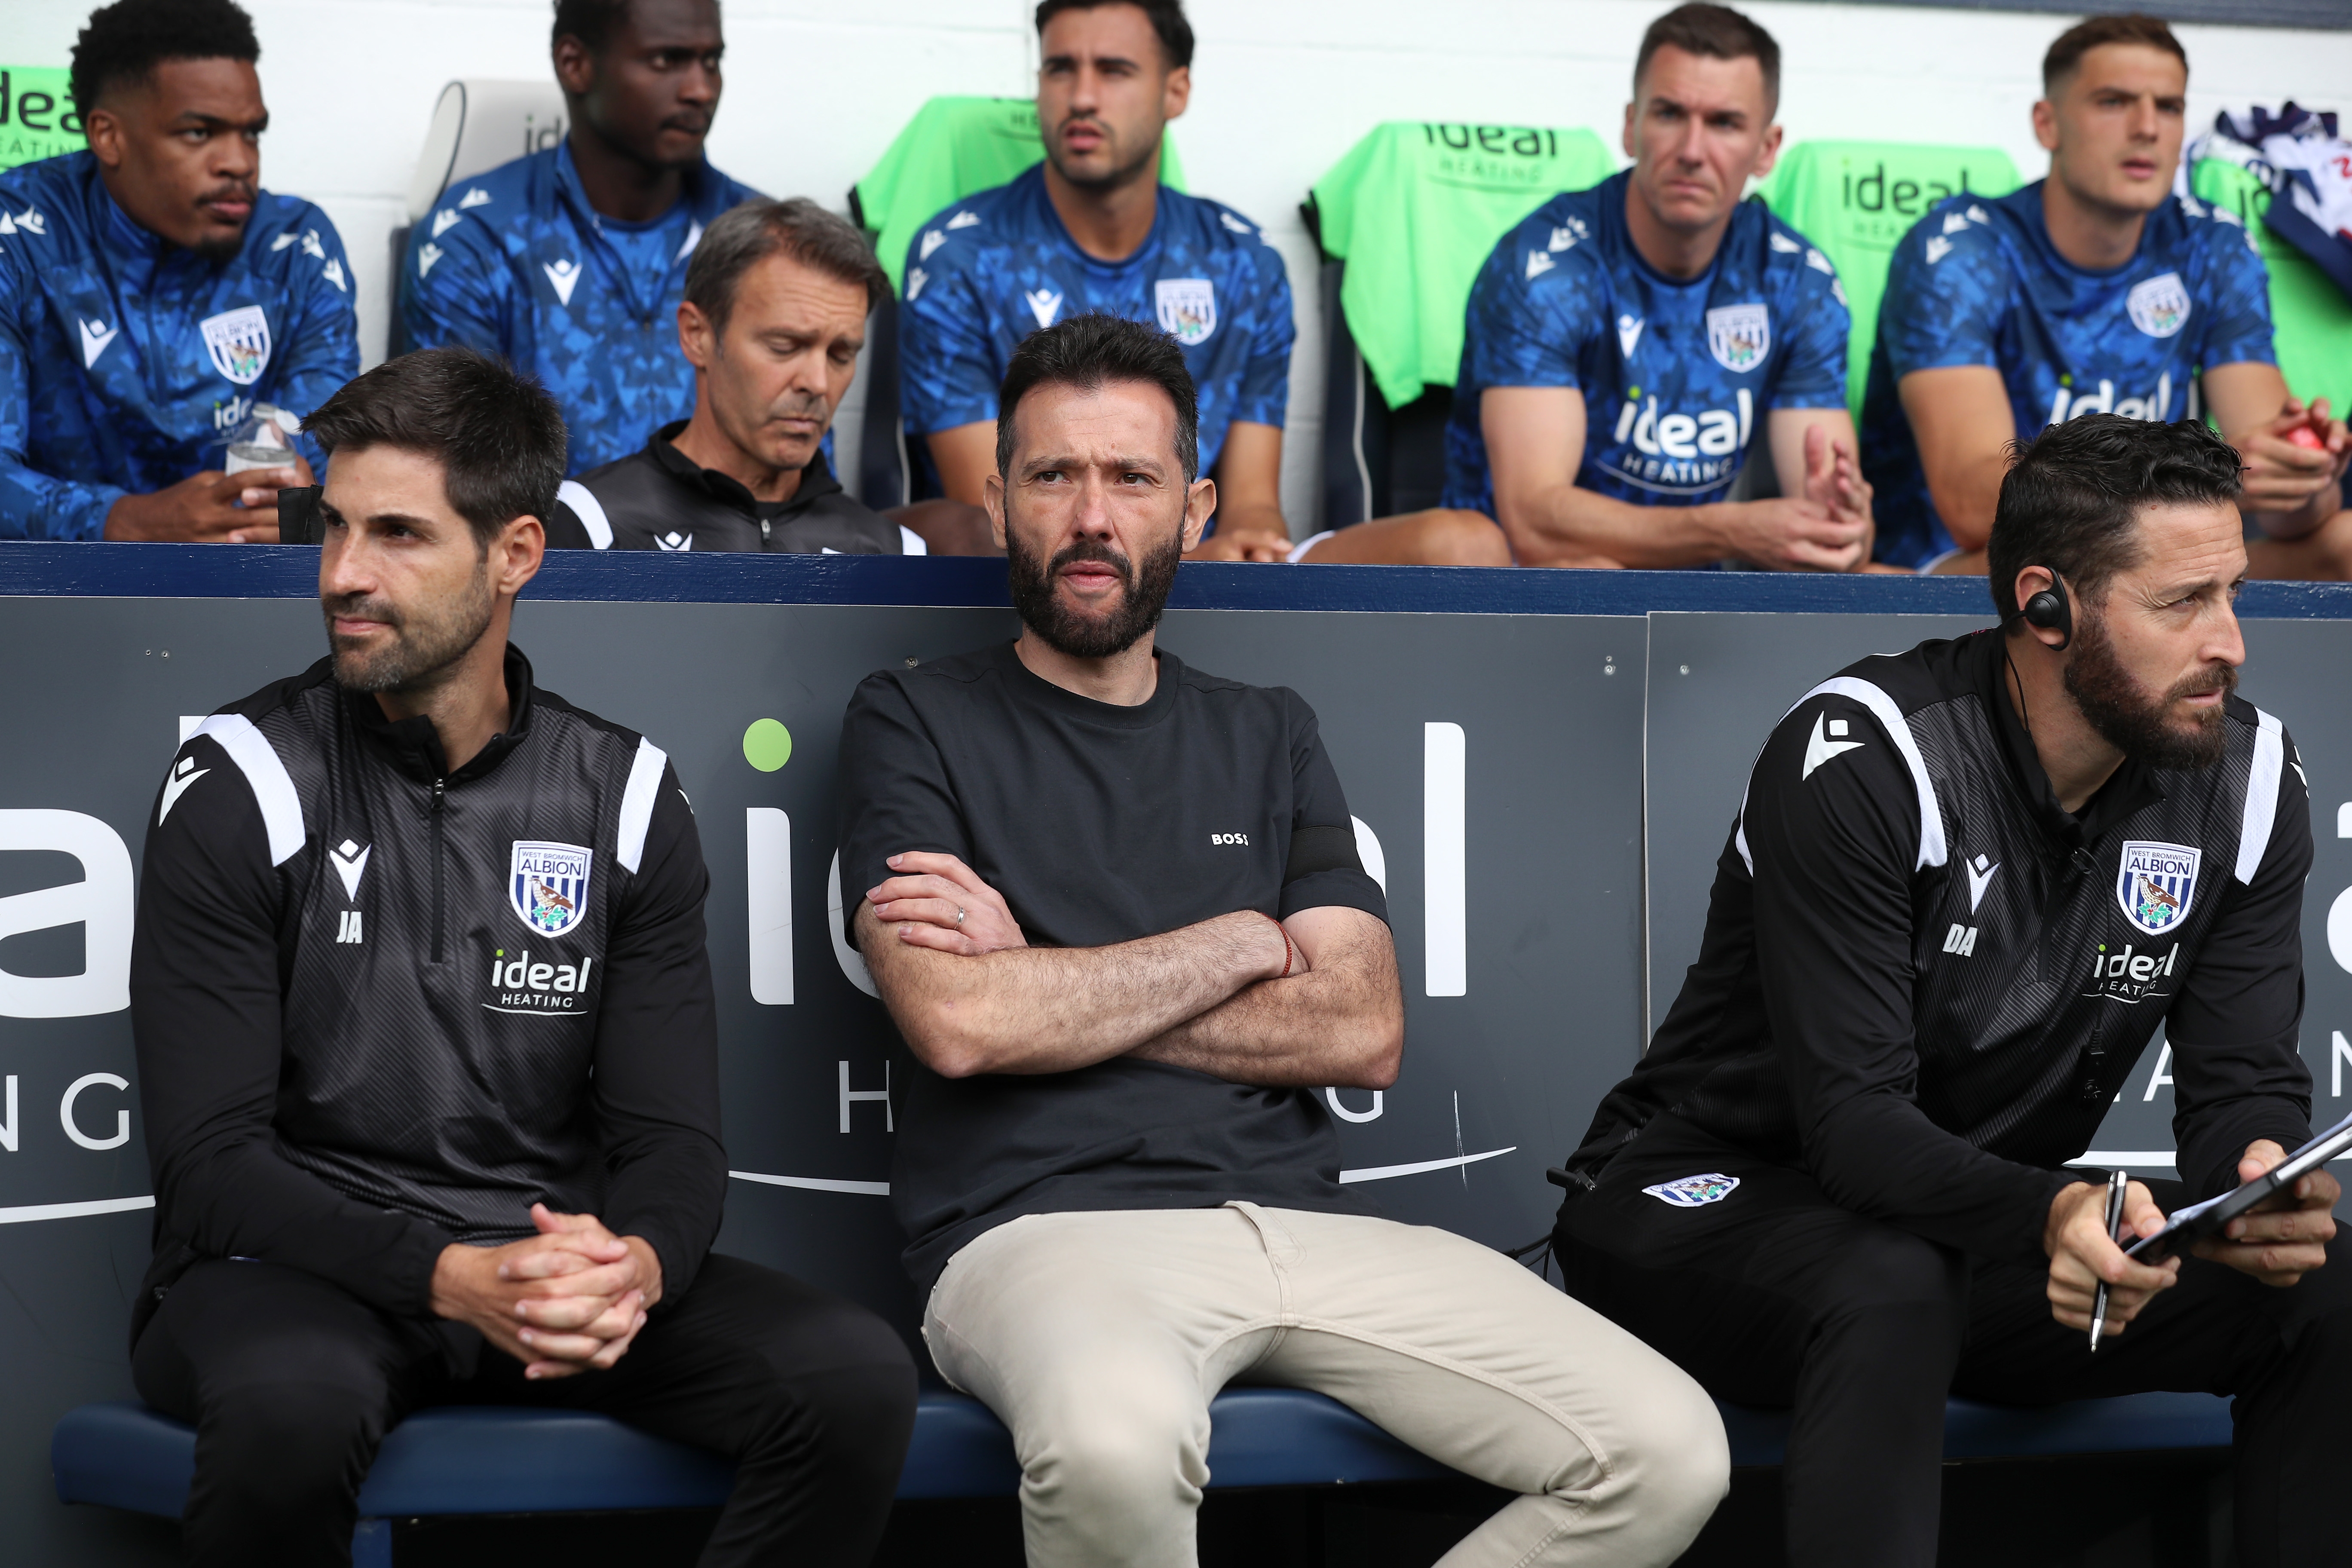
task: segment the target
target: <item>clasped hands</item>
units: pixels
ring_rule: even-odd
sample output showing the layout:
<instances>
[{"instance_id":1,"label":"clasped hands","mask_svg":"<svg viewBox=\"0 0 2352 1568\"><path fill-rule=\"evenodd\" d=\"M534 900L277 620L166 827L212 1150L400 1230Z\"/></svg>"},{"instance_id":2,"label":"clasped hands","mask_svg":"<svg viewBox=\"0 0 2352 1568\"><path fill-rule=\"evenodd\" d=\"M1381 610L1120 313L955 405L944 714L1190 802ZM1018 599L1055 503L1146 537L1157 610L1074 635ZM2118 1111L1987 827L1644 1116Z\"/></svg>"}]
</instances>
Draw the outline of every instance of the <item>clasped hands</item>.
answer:
<instances>
[{"instance_id":1,"label":"clasped hands","mask_svg":"<svg viewBox=\"0 0 2352 1568\"><path fill-rule=\"evenodd\" d=\"M887 858L894 875L866 894L877 919L908 944L970 957L1028 945L1024 934L1001 895L954 855L910 851ZM1238 932L1266 950L1265 979L1307 973L1309 962L1278 921L1251 910L1217 917L1235 924Z\"/></svg>"},{"instance_id":2,"label":"clasped hands","mask_svg":"<svg viewBox=\"0 0 2352 1568\"><path fill-rule=\"evenodd\" d=\"M2105 1334L2119 1334L2158 1293L2178 1282L2179 1257L2152 1265L2133 1260L2105 1233L2104 1186L2073 1183L2053 1199L2045 1226L2044 1247L2051 1258L2047 1291L2054 1319L2070 1329L2088 1331L2096 1288L2103 1280L2110 1287ZM2308 1173L2288 1189L2225 1226L2222 1235L2200 1240L2191 1247L2197 1256L2225 1264L2273 1287L2287 1287L2326 1262L2326 1245L2336 1233L2331 1212L2341 1192L2337 1179L2324 1170ZM2167 1219L2144 1184L2127 1184L2123 1229L2126 1238L2144 1237L2161 1230ZM2241 1183L2252 1180L2282 1163L2286 1152L2273 1140L2257 1140L2249 1145L2236 1171Z\"/></svg>"},{"instance_id":3,"label":"clasped hands","mask_svg":"<svg viewBox=\"0 0 2352 1568\"><path fill-rule=\"evenodd\" d=\"M625 1353L662 1292L661 1266L650 1245L639 1237L617 1237L593 1215L557 1214L536 1203L530 1211L539 1235L492 1248L452 1244L437 1258L430 1290L431 1310L439 1317L470 1324L496 1347L525 1363L525 1376L537 1381L612 1367Z\"/></svg>"}]
</instances>

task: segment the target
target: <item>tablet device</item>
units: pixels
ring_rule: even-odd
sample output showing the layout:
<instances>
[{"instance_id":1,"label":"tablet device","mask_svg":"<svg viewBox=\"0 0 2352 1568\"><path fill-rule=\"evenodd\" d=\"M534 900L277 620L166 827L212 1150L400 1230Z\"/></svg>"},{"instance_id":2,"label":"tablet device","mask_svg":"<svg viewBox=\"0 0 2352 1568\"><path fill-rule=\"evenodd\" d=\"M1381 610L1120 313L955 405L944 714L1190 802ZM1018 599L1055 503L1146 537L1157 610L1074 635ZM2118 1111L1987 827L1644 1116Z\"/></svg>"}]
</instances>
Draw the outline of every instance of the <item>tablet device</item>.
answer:
<instances>
[{"instance_id":1,"label":"tablet device","mask_svg":"<svg viewBox=\"0 0 2352 1568\"><path fill-rule=\"evenodd\" d=\"M2352 1149L2352 1115L2347 1117L2292 1152L2273 1170L2223 1194L2174 1212L2163 1229L2125 1249L2127 1257L2151 1264L2185 1248L2193 1240L2219 1233L2223 1226L2312 1171Z\"/></svg>"}]
</instances>

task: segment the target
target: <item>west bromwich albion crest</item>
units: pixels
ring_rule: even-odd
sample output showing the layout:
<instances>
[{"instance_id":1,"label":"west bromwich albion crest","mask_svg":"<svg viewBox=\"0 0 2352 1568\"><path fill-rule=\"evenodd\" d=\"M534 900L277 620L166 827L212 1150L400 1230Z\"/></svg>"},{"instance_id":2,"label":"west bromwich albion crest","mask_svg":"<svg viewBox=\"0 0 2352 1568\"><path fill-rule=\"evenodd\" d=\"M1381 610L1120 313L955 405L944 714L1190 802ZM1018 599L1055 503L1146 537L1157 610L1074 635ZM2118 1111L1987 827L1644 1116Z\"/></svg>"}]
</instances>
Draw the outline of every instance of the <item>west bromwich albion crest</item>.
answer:
<instances>
[{"instance_id":1,"label":"west bromwich albion crest","mask_svg":"<svg viewBox=\"0 0 2352 1568\"><path fill-rule=\"evenodd\" d=\"M1160 279L1156 284L1157 317L1161 327L1187 348L1201 343L1215 331L1217 320L1213 284L1210 279Z\"/></svg>"},{"instance_id":2,"label":"west bromwich albion crest","mask_svg":"<svg viewBox=\"0 0 2352 1568\"><path fill-rule=\"evenodd\" d=\"M1710 352L1718 363L1734 372L1744 373L1759 367L1770 349L1769 307L1760 302L1710 309L1705 316Z\"/></svg>"},{"instance_id":3,"label":"west bromwich albion crest","mask_svg":"<svg viewBox=\"0 0 2352 1568\"><path fill-rule=\"evenodd\" d=\"M200 322L200 330L215 367L226 378L240 385L250 385L258 379L268 363L271 350L269 326L264 310L258 306L247 306L211 317Z\"/></svg>"},{"instance_id":4,"label":"west bromwich albion crest","mask_svg":"<svg viewBox=\"0 0 2352 1568\"><path fill-rule=\"evenodd\" d=\"M2191 300L2178 273L2168 272L2137 284L2128 293L2126 301L2129 317L2138 329L2151 337L2165 338L2178 334L2191 312Z\"/></svg>"},{"instance_id":5,"label":"west bromwich albion crest","mask_svg":"<svg viewBox=\"0 0 2352 1568\"><path fill-rule=\"evenodd\" d=\"M544 935L560 935L575 924L586 908L593 858L591 849L568 844L534 841L514 841L509 882L510 904L529 929Z\"/></svg>"},{"instance_id":6,"label":"west bromwich albion crest","mask_svg":"<svg viewBox=\"0 0 2352 1568\"><path fill-rule=\"evenodd\" d=\"M1696 1207L1721 1201L1740 1184L1740 1178L1718 1173L1706 1173L1644 1187L1643 1192L1675 1206Z\"/></svg>"},{"instance_id":7,"label":"west bromwich albion crest","mask_svg":"<svg viewBox=\"0 0 2352 1568\"><path fill-rule=\"evenodd\" d=\"M2201 853L2200 849L2163 842L2128 841L2123 846L2116 889L2119 905L2133 925L2145 933L2156 936L2178 926L2191 908Z\"/></svg>"}]
</instances>

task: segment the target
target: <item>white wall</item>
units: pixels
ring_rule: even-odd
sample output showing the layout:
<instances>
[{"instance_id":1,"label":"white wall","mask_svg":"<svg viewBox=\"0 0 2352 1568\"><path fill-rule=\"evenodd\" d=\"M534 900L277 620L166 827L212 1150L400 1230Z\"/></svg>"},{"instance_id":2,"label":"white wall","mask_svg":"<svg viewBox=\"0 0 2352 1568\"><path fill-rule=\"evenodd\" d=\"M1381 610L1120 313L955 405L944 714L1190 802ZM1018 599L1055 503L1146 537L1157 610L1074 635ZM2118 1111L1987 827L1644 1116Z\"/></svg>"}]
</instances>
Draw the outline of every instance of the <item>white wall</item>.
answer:
<instances>
[{"instance_id":1,"label":"white wall","mask_svg":"<svg viewBox=\"0 0 2352 1568\"><path fill-rule=\"evenodd\" d=\"M1192 108L1178 130L1192 185L1257 217L1287 257L1301 318L1284 495L1297 522L1313 517L1322 395L1314 251L1297 214L1307 189L1369 126L1382 118L1593 126L1614 139L1638 36L1663 0L1191 0L1199 43ZM547 0L245 0L257 17L274 128L266 145L265 184L320 201L341 227L357 271L363 348L371 363L383 350L389 268L386 245L438 87L452 76L537 77L547 71ZM836 207L920 102L941 92L1025 93L1035 57L1026 0L729 0L729 88L709 148L719 166L769 193L811 195ZM1790 138L1864 137L1998 145L2031 176L2045 166L2027 121L2043 48L2070 18L2050 16L1760 0L1749 8L1780 38L1785 58L1782 115ZM2255 100L2351 109L2352 33L2182 26L2192 65L2191 126L2209 124L2217 107ZM0 10L0 62L63 65L88 6L76 0L14 0Z\"/></svg>"}]
</instances>

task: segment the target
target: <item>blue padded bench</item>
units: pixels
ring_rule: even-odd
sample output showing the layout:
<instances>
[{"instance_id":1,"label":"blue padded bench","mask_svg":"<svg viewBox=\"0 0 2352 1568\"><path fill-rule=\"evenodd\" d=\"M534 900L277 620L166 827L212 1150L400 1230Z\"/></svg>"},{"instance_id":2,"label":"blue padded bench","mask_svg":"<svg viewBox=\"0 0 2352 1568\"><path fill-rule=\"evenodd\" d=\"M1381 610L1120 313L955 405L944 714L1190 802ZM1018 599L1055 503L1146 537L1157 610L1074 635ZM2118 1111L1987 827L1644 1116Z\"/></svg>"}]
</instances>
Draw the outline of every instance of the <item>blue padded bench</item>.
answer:
<instances>
[{"instance_id":1,"label":"blue padded bench","mask_svg":"<svg viewBox=\"0 0 2352 1568\"><path fill-rule=\"evenodd\" d=\"M354 1568L389 1568L394 1518L714 1507L725 1501L732 1468L709 1455L592 1415L508 1407L458 1407L422 1410L388 1435L360 1496L361 1524L354 1541ZM1326 1396L1296 1390L1243 1386L1223 1393L1212 1404L1214 1487L1266 1487L1440 1479L1452 1474ZM2224 1447L2231 1441L2227 1401L2207 1394L2152 1394L2023 1411L1952 1400L1947 1415L1947 1458L1969 1459ZM179 1518L194 1470L194 1429L132 1402L84 1405L63 1417L53 1433L52 1463L59 1500ZM979 1402L953 1394L925 1393L898 1495L904 1500L1012 1495L1020 1477L1008 1432ZM1780 1464L1790 1427L1788 1414L1723 1405L1735 1465Z\"/></svg>"}]
</instances>

